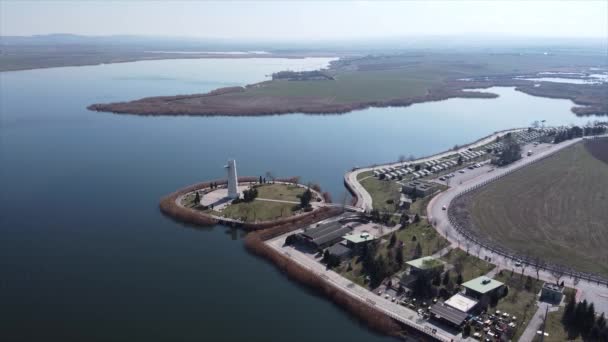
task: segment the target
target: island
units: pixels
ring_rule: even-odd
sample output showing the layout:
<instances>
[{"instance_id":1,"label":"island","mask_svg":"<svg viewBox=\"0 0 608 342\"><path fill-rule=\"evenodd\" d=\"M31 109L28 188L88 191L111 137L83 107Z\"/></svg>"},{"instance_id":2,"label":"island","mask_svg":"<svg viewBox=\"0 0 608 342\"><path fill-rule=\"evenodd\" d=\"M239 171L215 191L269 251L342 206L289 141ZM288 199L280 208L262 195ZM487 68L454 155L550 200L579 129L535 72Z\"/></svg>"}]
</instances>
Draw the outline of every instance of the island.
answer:
<instances>
[{"instance_id":1,"label":"island","mask_svg":"<svg viewBox=\"0 0 608 342\"><path fill-rule=\"evenodd\" d=\"M272 79L250 85L220 88L204 94L195 94L151 97L125 102L91 104L88 109L95 111L143 115L196 115L205 116L226 115L230 116L271 115L295 113L316 114L339 114L372 107L408 106L412 104L458 97L463 98L496 98L496 94L477 90L497 86L507 86L531 95L554 98L571 99L576 105L571 110L578 115L608 115L608 82L594 82L593 74L607 72L604 56L525 54L520 55L467 53L456 54L428 53L424 54L408 54L376 55L361 57L347 57L331 62L327 69L304 72L284 71L273 74ZM547 82L545 78L565 76L583 82L573 83Z\"/></svg>"}]
</instances>

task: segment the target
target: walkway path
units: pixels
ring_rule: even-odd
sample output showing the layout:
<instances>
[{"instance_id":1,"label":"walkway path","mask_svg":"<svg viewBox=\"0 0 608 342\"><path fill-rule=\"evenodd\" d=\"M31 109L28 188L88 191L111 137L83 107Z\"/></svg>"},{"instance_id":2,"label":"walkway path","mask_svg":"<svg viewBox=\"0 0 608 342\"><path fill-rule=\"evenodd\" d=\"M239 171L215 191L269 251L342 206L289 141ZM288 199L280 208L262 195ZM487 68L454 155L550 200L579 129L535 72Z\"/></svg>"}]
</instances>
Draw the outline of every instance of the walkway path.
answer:
<instances>
[{"instance_id":1,"label":"walkway path","mask_svg":"<svg viewBox=\"0 0 608 342\"><path fill-rule=\"evenodd\" d=\"M354 283L337 273L331 270L327 270L325 266L318 261L314 259L311 255L305 254L290 246L284 246L285 237L295 232L291 232L265 242L271 247L290 258L294 261L318 275L340 290L357 299L363 301L389 316L403 323L434 336L441 341L461 341L461 339L449 332L429 323L425 320L421 319L418 313L408 308L376 294ZM432 333L432 329L436 329L436 333Z\"/></svg>"}]
</instances>

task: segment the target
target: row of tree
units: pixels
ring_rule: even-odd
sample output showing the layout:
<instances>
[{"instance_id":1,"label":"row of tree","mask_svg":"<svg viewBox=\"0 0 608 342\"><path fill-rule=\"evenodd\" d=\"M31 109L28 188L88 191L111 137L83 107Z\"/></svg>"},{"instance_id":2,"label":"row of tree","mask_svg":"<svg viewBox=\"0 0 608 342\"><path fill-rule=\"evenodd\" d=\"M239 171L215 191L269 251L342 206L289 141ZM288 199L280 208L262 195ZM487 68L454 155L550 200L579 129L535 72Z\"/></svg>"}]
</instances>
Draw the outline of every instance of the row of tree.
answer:
<instances>
[{"instance_id":1,"label":"row of tree","mask_svg":"<svg viewBox=\"0 0 608 342\"><path fill-rule=\"evenodd\" d=\"M607 133L607 128L604 126L594 125L596 126L586 126L582 128L578 126L574 126L567 129L563 131L556 133L554 137L554 143L557 143L575 138L578 138L584 136L599 135Z\"/></svg>"},{"instance_id":2,"label":"row of tree","mask_svg":"<svg viewBox=\"0 0 608 342\"><path fill-rule=\"evenodd\" d=\"M580 335L584 341L608 341L608 328L604 314L596 318L595 308L593 303L589 303L585 300L576 304L574 296L570 296L562 317L562 323L566 329L570 338L574 339Z\"/></svg>"},{"instance_id":3,"label":"row of tree","mask_svg":"<svg viewBox=\"0 0 608 342\"><path fill-rule=\"evenodd\" d=\"M515 140L509 132L503 139L504 149L500 153L497 159L496 163L500 166L508 165L520 159L521 159L521 147Z\"/></svg>"}]
</instances>

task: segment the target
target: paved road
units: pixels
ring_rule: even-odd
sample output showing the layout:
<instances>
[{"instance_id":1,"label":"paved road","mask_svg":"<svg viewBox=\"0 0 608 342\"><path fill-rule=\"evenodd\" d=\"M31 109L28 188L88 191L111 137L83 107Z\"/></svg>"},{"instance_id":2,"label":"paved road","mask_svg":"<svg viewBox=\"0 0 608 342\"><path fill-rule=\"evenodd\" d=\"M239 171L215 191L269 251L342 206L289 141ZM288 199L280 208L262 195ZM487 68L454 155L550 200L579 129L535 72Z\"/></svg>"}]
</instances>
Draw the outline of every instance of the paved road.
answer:
<instances>
[{"instance_id":1,"label":"paved road","mask_svg":"<svg viewBox=\"0 0 608 342\"><path fill-rule=\"evenodd\" d=\"M474 245L466 240L450 223L447 216L447 210L442 209L443 206L449 206L450 202L462 192L470 188L487 181L495 177L536 161L582 140L579 138L553 145L553 147L545 149L508 166L503 168L498 168L491 172L487 172L476 177L459 183L453 182L451 188L439 194L432 199L428 205L427 210L430 221L435 223L435 227L438 232L448 239L452 246L466 250L468 247L482 258L486 256L491 258L491 262L501 268L508 270L515 269L514 261L496 254L477 245ZM565 284L570 287L575 287L578 291L579 300L587 299L595 304L596 311L608 314L608 288L604 285L599 285L582 280L578 284L574 284L572 279L564 278ZM549 282L554 282L556 278L549 272L543 269L539 274L540 279ZM525 268L525 273L536 278L536 271L531 267ZM517 270L521 272L521 268Z\"/></svg>"}]
</instances>

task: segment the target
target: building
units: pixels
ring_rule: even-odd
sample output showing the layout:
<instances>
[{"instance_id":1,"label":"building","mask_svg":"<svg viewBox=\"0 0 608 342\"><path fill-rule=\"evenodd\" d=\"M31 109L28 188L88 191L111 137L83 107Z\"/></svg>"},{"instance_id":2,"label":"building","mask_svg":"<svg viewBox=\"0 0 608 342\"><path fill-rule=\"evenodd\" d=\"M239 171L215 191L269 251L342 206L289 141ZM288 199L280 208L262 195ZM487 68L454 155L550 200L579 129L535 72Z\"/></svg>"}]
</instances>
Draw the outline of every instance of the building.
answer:
<instances>
[{"instance_id":1,"label":"building","mask_svg":"<svg viewBox=\"0 0 608 342\"><path fill-rule=\"evenodd\" d=\"M363 246L371 242L376 240L376 237L366 232L355 234L348 234L341 237L344 239L346 247L347 247L354 251L359 252Z\"/></svg>"},{"instance_id":2,"label":"building","mask_svg":"<svg viewBox=\"0 0 608 342\"><path fill-rule=\"evenodd\" d=\"M475 299L471 298L459 293L457 293L444 302L444 304L449 306L462 312L468 313L472 311L476 307L478 303Z\"/></svg>"},{"instance_id":3,"label":"building","mask_svg":"<svg viewBox=\"0 0 608 342\"><path fill-rule=\"evenodd\" d=\"M228 164L224 166L227 171L227 176L228 182L227 186L228 190L228 197L232 199L238 198L240 195L238 191L238 178L236 168L236 160L228 160Z\"/></svg>"},{"instance_id":4,"label":"building","mask_svg":"<svg viewBox=\"0 0 608 342\"><path fill-rule=\"evenodd\" d=\"M440 322L448 324L458 329L462 326L468 316L467 312L463 312L456 309L443 303L435 303L431 308L431 318Z\"/></svg>"},{"instance_id":5,"label":"building","mask_svg":"<svg viewBox=\"0 0 608 342\"><path fill-rule=\"evenodd\" d=\"M405 263L409 266L408 272L403 273L400 279L400 284L408 289L422 273L432 275L443 272L445 266L445 262L430 256L426 256L418 259L411 260Z\"/></svg>"},{"instance_id":6,"label":"building","mask_svg":"<svg viewBox=\"0 0 608 342\"><path fill-rule=\"evenodd\" d=\"M403 194L401 194L400 198L399 207L406 210L409 210L410 207L413 202L412 199L411 199Z\"/></svg>"},{"instance_id":7,"label":"building","mask_svg":"<svg viewBox=\"0 0 608 342\"><path fill-rule=\"evenodd\" d=\"M420 197L425 197L433 193L436 188L436 185L429 183L421 181L412 181L407 183L402 186L402 192L406 194L414 195Z\"/></svg>"},{"instance_id":8,"label":"building","mask_svg":"<svg viewBox=\"0 0 608 342\"><path fill-rule=\"evenodd\" d=\"M409 274L414 275L422 273L429 273L442 272L445 266L445 262L431 256L428 256L417 259L411 260L405 263L409 266Z\"/></svg>"},{"instance_id":9,"label":"building","mask_svg":"<svg viewBox=\"0 0 608 342\"><path fill-rule=\"evenodd\" d=\"M298 234L299 238L304 242L317 249L323 249L340 241L341 241L343 236L351 231L350 227L344 226L338 222L331 222L329 223L321 224L316 227L309 228L302 233Z\"/></svg>"},{"instance_id":10,"label":"building","mask_svg":"<svg viewBox=\"0 0 608 342\"><path fill-rule=\"evenodd\" d=\"M551 303L558 304L561 302L563 295L563 288L555 284L551 283L544 283L541 292L540 300Z\"/></svg>"},{"instance_id":11,"label":"building","mask_svg":"<svg viewBox=\"0 0 608 342\"><path fill-rule=\"evenodd\" d=\"M483 276L473 279L462 284L462 285L465 290L465 295L481 301L485 296L490 297L494 295L500 297L504 294L505 287L503 283L485 276Z\"/></svg>"},{"instance_id":12,"label":"building","mask_svg":"<svg viewBox=\"0 0 608 342\"><path fill-rule=\"evenodd\" d=\"M341 261L347 259L351 256L352 252L350 248L347 247L341 243L337 243L327 248L328 254L337 258Z\"/></svg>"}]
</instances>

